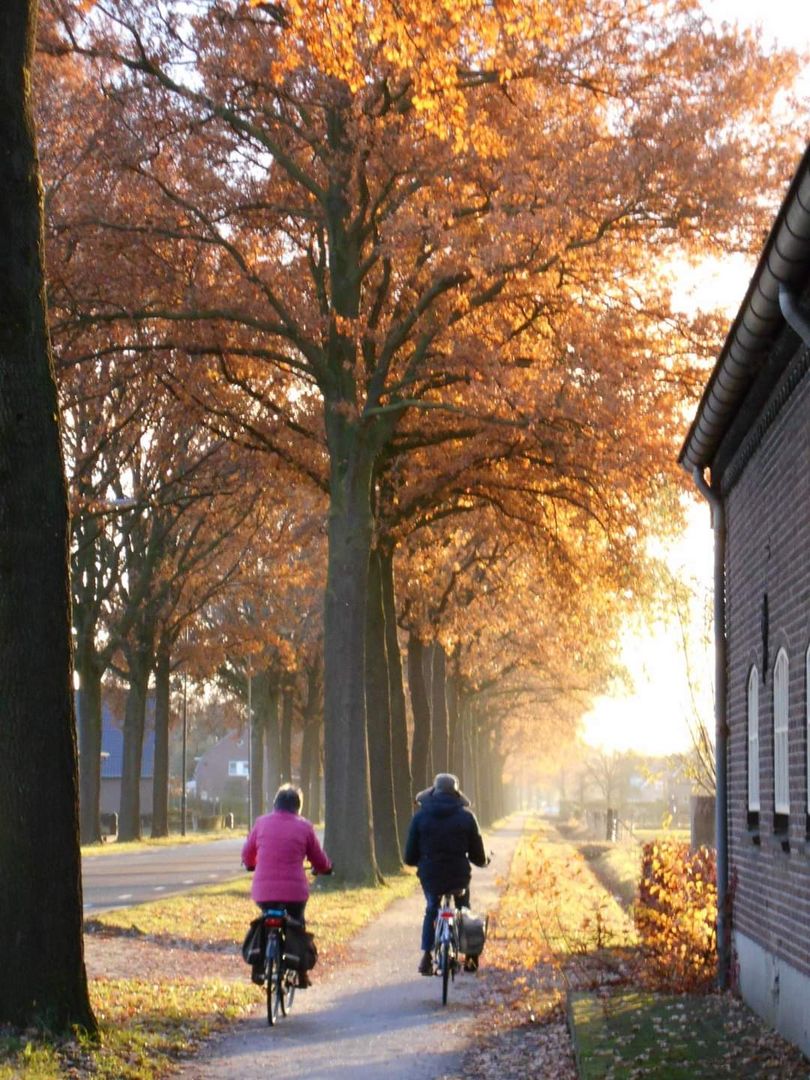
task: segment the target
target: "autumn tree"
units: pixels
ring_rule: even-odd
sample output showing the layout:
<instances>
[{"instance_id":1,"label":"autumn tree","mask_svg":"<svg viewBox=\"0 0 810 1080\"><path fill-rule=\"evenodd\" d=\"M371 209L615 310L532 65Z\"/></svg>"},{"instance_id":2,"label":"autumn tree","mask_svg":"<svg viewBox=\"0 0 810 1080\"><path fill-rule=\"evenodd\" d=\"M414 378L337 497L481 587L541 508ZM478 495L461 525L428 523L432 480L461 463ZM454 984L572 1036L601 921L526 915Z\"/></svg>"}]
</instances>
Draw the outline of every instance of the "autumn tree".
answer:
<instances>
[{"instance_id":1,"label":"autumn tree","mask_svg":"<svg viewBox=\"0 0 810 1080\"><path fill-rule=\"evenodd\" d=\"M37 7L35 0L13 0L0 10L0 137L4 150L0 164L0 391L0 692L4 713L0 729L0 860L3 880L0 909L4 930L0 942L0 1022L26 1027L36 1023L67 1031L74 1024L93 1031L96 1025L89 1001L82 945L82 898L78 834L77 776L71 661L67 502L60 444L58 407L46 315L41 196L31 96L31 80ZM47 963L31 962L54 940Z\"/></svg>"},{"instance_id":2,"label":"autumn tree","mask_svg":"<svg viewBox=\"0 0 810 1080\"><path fill-rule=\"evenodd\" d=\"M457 3L291 6L223 0L197 13L180 4L112 0L83 23L80 4L52 0L63 24L52 49L72 48L115 74L129 141L124 163L145 192L161 192L161 211L99 225L162 237L195 258L177 257L174 285L132 305L99 295L88 319L148 326L151 339L190 361L174 369L178 385L220 421L326 483L330 502L324 650L326 842L346 878L369 879L375 872L368 794L365 659L369 560L375 528L374 472L381 457L407 425L427 440L435 417L456 418L457 445L482 420L508 425L521 410L543 461L560 442L560 432L545 410L560 382L565 405L585 401L578 439L594 435L588 408L606 382L627 388L599 418L619 423L659 383L655 424L638 422L641 440L611 447L609 423L598 441L626 482L650 483L679 416L677 377L665 339L672 311L654 276L665 256L745 243L760 218L759 191L784 172L779 146L764 118L770 101L793 69L783 56L763 58L754 40L708 29L698 8L686 0L628 7L609 0L555 6L524 0L494 6ZM598 493L619 501L616 471L605 470ZM222 394L242 399L236 411L223 407Z\"/></svg>"}]
</instances>

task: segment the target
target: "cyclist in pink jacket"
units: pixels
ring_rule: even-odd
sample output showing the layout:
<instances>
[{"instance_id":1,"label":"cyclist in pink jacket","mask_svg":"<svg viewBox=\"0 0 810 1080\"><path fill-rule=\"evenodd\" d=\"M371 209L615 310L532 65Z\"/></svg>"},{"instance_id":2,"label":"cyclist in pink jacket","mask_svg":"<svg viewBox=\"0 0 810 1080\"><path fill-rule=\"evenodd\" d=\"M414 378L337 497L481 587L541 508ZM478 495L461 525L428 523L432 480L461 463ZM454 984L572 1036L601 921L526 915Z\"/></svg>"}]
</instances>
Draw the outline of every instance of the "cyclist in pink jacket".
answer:
<instances>
[{"instance_id":1,"label":"cyclist in pink jacket","mask_svg":"<svg viewBox=\"0 0 810 1080\"><path fill-rule=\"evenodd\" d=\"M301 792L291 784L281 785L275 797L272 812L258 817L242 849L242 861L247 870L255 870L251 890L252 899L262 908L284 907L292 917L303 923L309 888L303 863L306 858L316 873L326 875L332 873L332 864L319 843L312 824L300 815Z\"/></svg>"}]
</instances>

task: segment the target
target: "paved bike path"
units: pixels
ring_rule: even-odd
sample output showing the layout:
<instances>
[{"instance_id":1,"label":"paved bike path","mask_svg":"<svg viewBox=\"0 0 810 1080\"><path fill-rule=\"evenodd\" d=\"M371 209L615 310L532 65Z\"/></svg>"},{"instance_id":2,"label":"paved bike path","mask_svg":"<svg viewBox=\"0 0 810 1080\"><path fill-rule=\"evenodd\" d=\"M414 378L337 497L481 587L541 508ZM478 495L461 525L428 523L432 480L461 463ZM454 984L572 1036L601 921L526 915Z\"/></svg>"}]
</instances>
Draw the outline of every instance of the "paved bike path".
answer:
<instances>
[{"instance_id":1,"label":"paved bike path","mask_svg":"<svg viewBox=\"0 0 810 1080\"><path fill-rule=\"evenodd\" d=\"M270 1076L285 1080L431 1080L458 1077L464 1051L472 1037L477 976L460 972L451 986L448 1006L441 1006L441 979L420 977L416 971L420 956L419 939L424 903L421 891L395 903L354 940L352 961L338 965L328 976L315 968L312 988L297 993L292 1014L270 1029L262 1001L262 1010L236 1026L234 1033L183 1067L179 1075L196 1080L260 1080ZM485 837L486 848L494 853L491 867L472 871L472 906L477 913L496 907L500 879L506 875L524 820L519 815Z\"/></svg>"}]
</instances>

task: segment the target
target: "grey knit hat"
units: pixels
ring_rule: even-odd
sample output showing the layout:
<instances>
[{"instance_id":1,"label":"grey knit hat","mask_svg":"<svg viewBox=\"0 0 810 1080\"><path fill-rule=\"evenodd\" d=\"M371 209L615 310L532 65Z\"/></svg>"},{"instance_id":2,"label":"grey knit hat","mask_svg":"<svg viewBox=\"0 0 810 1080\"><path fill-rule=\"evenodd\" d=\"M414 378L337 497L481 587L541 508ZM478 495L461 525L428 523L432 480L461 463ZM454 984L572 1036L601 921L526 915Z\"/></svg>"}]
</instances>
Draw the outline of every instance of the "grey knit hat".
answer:
<instances>
[{"instance_id":1,"label":"grey knit hat","mask_svg":"<svg viewBox=\"0 0 810 1080\"><path fill-rule=\"evenodd\" d=\"M458 779L455 775L447 773L440 773L435 776L433 788L436 793L447 793L458 794L459 790Z\"/></svg>"}]
</instances>

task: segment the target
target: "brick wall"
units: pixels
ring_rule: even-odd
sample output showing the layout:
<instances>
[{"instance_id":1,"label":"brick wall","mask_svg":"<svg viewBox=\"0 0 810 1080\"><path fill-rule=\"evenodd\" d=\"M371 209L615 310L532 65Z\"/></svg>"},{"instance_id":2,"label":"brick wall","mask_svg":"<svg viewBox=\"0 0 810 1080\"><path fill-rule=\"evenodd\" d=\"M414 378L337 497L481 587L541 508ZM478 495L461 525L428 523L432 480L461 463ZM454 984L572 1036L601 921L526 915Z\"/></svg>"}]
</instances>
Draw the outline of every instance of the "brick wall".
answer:
<instances>
[{"instance_id":1,"label":"brick wall","mask_svg":"<svg viewBox=\"0 0 810 1080\"><path fill-rule=\"evenodd\" d=\"M731 884L734 891L733 925L768 950L810 975L810 839L808 835L805 655L810 644L810 375L807 371L807 350L800 349L768 397L757 421L727 459L721 480L725 493L727 520L726 584L727 592L729 758L729 839ZM773 768L773 668L780 647L786 650L789 661L789 746L790 812L785 832L775 827ZM747 691L749 672L755 663L759 673L760 809L758 824L750 821L747 810ZM762 625L763 596L768 595L767 664Z\"/></svg>"}]
</instances>

